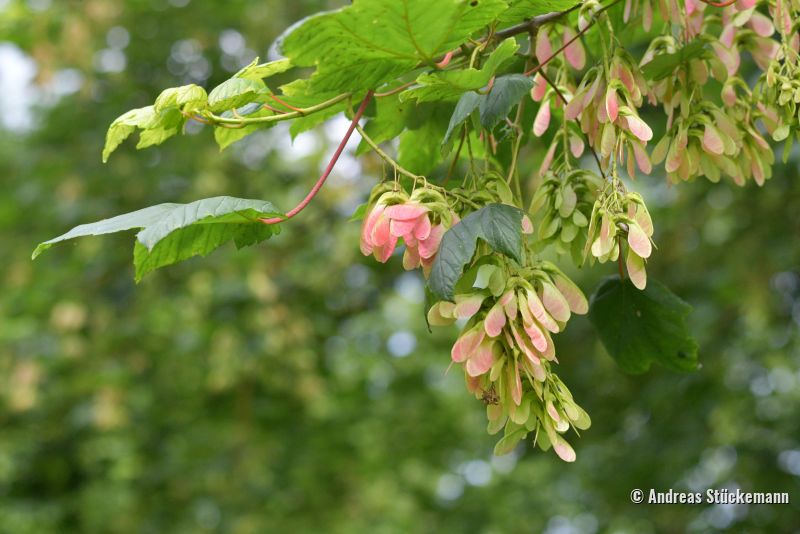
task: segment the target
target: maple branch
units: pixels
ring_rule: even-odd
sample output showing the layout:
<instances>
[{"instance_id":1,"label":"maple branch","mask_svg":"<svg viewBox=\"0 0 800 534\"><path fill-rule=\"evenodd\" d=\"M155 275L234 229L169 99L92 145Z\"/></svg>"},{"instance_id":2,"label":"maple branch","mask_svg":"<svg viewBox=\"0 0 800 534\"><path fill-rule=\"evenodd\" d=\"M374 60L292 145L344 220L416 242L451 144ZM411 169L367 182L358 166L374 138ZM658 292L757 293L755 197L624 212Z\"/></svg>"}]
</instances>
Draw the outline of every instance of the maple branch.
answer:
<instances>
[{"instance_id":1,"label":"maple branch","mask_svg":"<svg viewBox=\"0 0 800 534\"><path fill-rule=\"evenodd\" d=\"M294 106L284 101L275 95L270 93L268 96L277 103L282 105L288 108L293 111L299 112L299 113L303 114L306 112L302 109Z\"/></svg>"},{"instance_id":2,"label":"maple branch","mask_svg":"<svg viewBox=\"0 0 800 534\"><path fill-rule=\"evenodd\" d=\"M462 202L470 205L475 208L480 208L477 204L462 195L456 193L445 188L429 183L425 177L414 174L403 167L383 150L377 144L364 130L360 125L356 124L355 128L359 133L364 141L377 153L379 157L388 163L400 174L412 179L416 182L422 182L427 188L435 190L445 195L451 195L457 198Z\"/></svg>"},{"instance_id":3,"label":"maple branch","mask_svg":"<svg viewBox=\"0 0 800 534\"><path fill-rule=\"evenodd\" d=\"M328 100L306 108L299 108L295 111L264 117L253 117L231 118L224 117L210 113L204 118L213 124L242 126L250 124L255 124L277 122L301 117L330 107L352 96L352 93L347 92L336 96Z\"/></svg>"},{"instance_id":4,"label":"maple branch","mask_svg":"<svg viewBox=\"0 0 800 534\"><path fill-rule=\"evenodd\" d=\"M577 2L574 6L567 10L558 12L554 12L541 15L535 16L526 21L496 32L477 43L478 47L490 39L502 39L524 33L528 33L535 30L542 25L555 21L579 8L582 4ZM472 51L471 49L463 47L448 53L451 59ZM443 58L440 62L445 60Z\"/></svg>"},{"instance_id":5,"label":"maple branch","mask_svg":"<svg viewBox=\"0 0 800 534\"><path fill-rule=\"evenodd\" d=\"M424 177L414 174L403 167L396 161L378 146L378 145L366 132L360 125L356 125L356 129L364 141L369 145L371 149L377 153L379 157L388 163L400 174L408 177L416 181L419 180L424 180Z\"/></svg>"},{"instance_id":6,"label":"maple branch","mask_svg":"<svg viewBox=\"0 0 800 534\"><path fill-rule=\"evenodd\" d=\"M305 208L319 191L321 189L334 167L350 138L373 95L373 91L369 90L354 115L349 127L330 160L326 168L306 197L296 206L282 217L259 219L259 221L265 224L274 224L282 222L292 218Z\"/></svg>"},{"instance_id":7,"label":"maple branch","mask_svg":"<svg viewBox=\"0 0 800 534\"><path fill-rule=\"evenodd\" d=\"M536 72L561 53L569 46L587 32L597 22L599 15L603 13L620 2L622 0L613 0L613 1L594 12L591 19L584 28L580 30L549 57L535 67L524 73L527 77L528 76ZM572 10L569 10L561 13L564 14Z\"/></svg>"},{"instance_id":8,"label":"maple branch","mask_svg":"<svg viewBox=\"0 0 800 534\"><path fill-rule=\"evenodd\" d=\"M379 93L375 93L375 98L380 98L393 95L402 91L415 84L416 80L411 81L403 84L391 90L385 92Z\"/></svg>"},{"instance_id":9,"label":"maple branch","mask_svg":"<svg viewBox=\"0 0 800 534\"><path fill-rule=\"evenodd\" d=\"M577 3L572 7L565 11L549 13L533 17L527 21L518 24L497 32L493 36L497 38L501 39L513 36L522 33L530 32L547 23L552 22L570 13L580 7L582 3Z\"/></svg>"}]
</instances>

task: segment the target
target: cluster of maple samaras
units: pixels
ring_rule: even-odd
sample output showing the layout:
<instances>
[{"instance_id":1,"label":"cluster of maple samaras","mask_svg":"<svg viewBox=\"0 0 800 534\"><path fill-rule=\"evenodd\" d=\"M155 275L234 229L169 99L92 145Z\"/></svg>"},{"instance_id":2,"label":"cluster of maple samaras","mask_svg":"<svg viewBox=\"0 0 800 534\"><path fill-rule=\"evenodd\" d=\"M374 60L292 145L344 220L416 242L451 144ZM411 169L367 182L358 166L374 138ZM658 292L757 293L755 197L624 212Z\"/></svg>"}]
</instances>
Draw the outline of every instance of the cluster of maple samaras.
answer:
<instances>
[{"instance_id":1,"label":"cluster of maple samaras","mask_svg":"<svg viewBox=\"0 0 800 534\"><path fill-rule=\"evenodd\" d=\"M759 83L757 94L759 99L758 108L763 114L763 120L767 129L775 141L787 141L784 151L785 160L791 151L794 136L800 129L800 0L776 0L772 10L775 27L782 38L777 54L767 67Z\"/></svg>"},{"instance_id":2,"label":"cluster of maple samaras","mask_svg":"<svg viewBox=\"0 0 800 534\"><path fill-rule=\"evenodd\" d=\"M654 137L650 126L639 117L637 110L642 104L649 87L640 70L628 53L621 48L616 48L607 69L604 65L594 66L586 72L577 88L563 87L559 91L569 100L566 105L554 97L555 91L540 72L535 75L530 97L541 104L534 121L533 134L541 137L547 130L551 120L551 105L558 108L563 107L564 119L577 120L581 130L586 136L591 146L597 149L605 165L613 158L618 163L623 163L627 158L630 175L634 174L634 161L642 172L649 174L652 168L645 146ZM580 135L573 132L569 137L570 150L575 157L581 156L584 146ZM545 156L540 172L544 174L548 171L559 143L555 138Z\"/></svg>"},{"instance_id":3,"label":"cluster of maple samaras","mask_svg":"<svg viewBox=\"0 0 800 534\"><path fill-rule=\"evenodd\" d=\"M590 242L591 255L601 263L608 261L617 261L621 252L623 242L627 243L627 253L625 259L626 268L632 283L639 289L644 289L646 285L645 261L652 253L652 236L654 231L651 217L641 196L637 193L622 193L614 189L609 192L607 188L598 199L594 206L589 225L587 246Z\"/></svg>"},{"instance_id":4,"label":"cluster of maple samaras","mask_svg":"<svg viewBox=\"0 0 800 534\"><path fill-rule=\"evenodd\" d=\"M449 325L458 320L467 321L451 351L452 361L464 366L468 390L487 403L488 430L492 435L504 429L504 435L495 448L497 455L508 452L530 432L535 432L537 444L545 451L552 445L559 457L566 461L575 461L575 451L561 435L572 426L579 429L588 428L590 421L587 414L576 404L568 390L551 369L551 365L557 362L554 344L550 334L561 332L572 313L585 314L588 310L588 304L582 292L553 263L541 262L534 268L517 270L499 262L496 256L486 256L465 274L462 286L469 286L469 290L456 294L453 302L441 301L434 304L428 312L428 322L435 326Z\"/></svg>"},{"instance_id":5,"label":"cluster of maple samaras","mask_svg":"<svg viewBox=\"0 0 800 534\"><path fill-rule=\"evenodd\" d=\"M543 178L533 197L529 212L535 217L534 221L538 228L538 242L534 245L538 250L551 244L559 254L570 254L574 263L578 265L583 263L584 253L590 216L595 202L604 185L602 178L591 171L584 169L570 169L558 174L549 171Z\"/></svg>"},{"instance_id":6,"label":"cluster of maple samaras","mask_svg":"<svg viewBox=\"0 0 800 534\"><path fill-rule=\"evenodd\" d=\"M584 314L589 310L587 300L578 287L551 262L539 262L534 269L504 263L499 255L490 253L478 258L473 266L461 278L458 288L468 287L467 291L457 291L453 302L439 301L429 309L428 320L431 326L449 325L460 319L466 322L451 352L453 362L463 365L468 389L487 404L488 428L492 435L504 428L504 435L495 448L497 454L509 453L518 442L532 432L536 434L536 442L544 451L552 447L564 461L575 461L575 452L562 435L571 427L584 430L590 426L589 416L576 404L567 388L551 370L551 364L557 362L552 334L563 330L572 313ZM371 196L361 233L361 252L385 263L392 255L401 241L406 245L402 264L407 269L422 267L426 276L433 263L445 231L458 222L459 218L440 193L430 188L418 188L411 194L379 185ZM533 224L524 214L521 231L526 234L533 233Z\"/></svg>"},{"instance_id":7,"label":"cluster of maple samaras","mask_svg":"<svg viewBox=\"0 0 800 534\"><path fill-rule=\"evenodd\" d=\"M531 95L540 105L533 127L534 134L540 136L547 130L551 120L551 107L564 108L564 118L577 120L592 146L603 157L606 167L611 157L619 165L625 164L631 177L637 169L649 175L653 164L664 163L670 181L689 180L702 175L715 182L727 174L740 186L750 179L761 185L771 176L774 154L756 125L758 120L776 141L787 140L787 155L792 143L792 127L797 125L800 99L800 1L796 0L740 0L727 7L711 7L701 0L625 0L624 22L640 14L646 31L651 29L655 9L664 21L685 28L678 39L669 31L654 39L638 64L613 38L609 41L610 59L586 72L577 88L571 81L568 65L580 71L586 62L583 48L571 45L565 49L565 61L553 61L546 66L568 103L563 105L541 72L536 74ZM650 156L644 148L654 133L636 112L645 101L654 106L662 106L668 119L666 132ZM686 56L671 72L660 72L647 81L640 71L657 57L676 52ZM745 51L765 73L754 92L738 73ZM537 38L535 52L538 58L552 49L551 37L561 31L565 42L571 34L555 25L541 29L546 37ZM723 108L704 97L704 88L711 76L722 84ZM579 28L601 8L596 0L586 0L580 10ZM540 174L546 173L560 143L557 135L544 159ZM583 151L583 143L577 135L570 133L569 146L576 158ZM776 31L782 40L773 39Z\"/></svg>"},{"instance_id":8,"label":"cluster of maple samaras","mask_svg":"<svg viewBox=\"0 0 800 534\"><path fill-rule=\"evenodd\" d=\"M457 214L451 210L444 198L436 191L426 188L419 188L414 191L410 197L402 190L390 190L378 195L371 204L371 208L363 223L360 242L361 252L365 255L373 255L378 262L385 263L391 257L401 238L406 247L403 257L403 265L406 270L411 270L421 266L426 277L430 271L443 236L446 230L459 221Z\"/></svg>"}]
</instances>

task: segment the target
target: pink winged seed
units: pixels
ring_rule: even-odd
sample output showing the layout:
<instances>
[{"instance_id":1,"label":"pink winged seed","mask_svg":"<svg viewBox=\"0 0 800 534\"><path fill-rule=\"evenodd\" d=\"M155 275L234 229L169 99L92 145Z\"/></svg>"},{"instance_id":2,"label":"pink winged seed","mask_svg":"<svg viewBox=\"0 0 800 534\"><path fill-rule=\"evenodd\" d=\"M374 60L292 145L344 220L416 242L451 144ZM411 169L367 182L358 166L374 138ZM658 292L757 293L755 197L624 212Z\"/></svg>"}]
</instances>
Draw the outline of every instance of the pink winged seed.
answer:
<instances>
[{"instance_id":1,"label":"pink winged seed","mask_svg":"<svg viewBox=\"0 0 800 534\"><path fill-rule=\"evenodd\" d=\"M559 292L555 286L549 283L545 282L542 286L541 298L545 308L553 318L560 322L565 322L569 320L570 314L570 310L569 305L563 295Z\"/></svg>"},{"instance_id":2,"label":"pink winged seed","mask_svg":"<svg viewBox=\"0 0 800 534\"><path fill-rule=\"evenodd\" d=\"M579 70L583 69L585 65L585 61L586 57L583 45L579 38L567 46L564 52L566 59L574 69ZM569 28L565 28L563 36L563 43L565 44L575 37L575 32Z\"/></svg>"},{"instance_id":3,"label":"pink winged seed","mask_svg":"<svg viewBox=\"0 0 800 534\"><path fill-rule=\"evenodd\" d=\"M494 363L493 347L494 341L483 341L468 359L466 363L466 367L467 373L471 376L479 376L489 371Z\"/></svg>"},{"instance_id":4,"label":"pink winged seed","mask_svg":"<svg viewBox=\"0 0 800 534\"><path fill-rule=\"evenodd\" d=\"M386 208L386 213L392 220L404 220L408 221L417 219L429 211L428 208L417 203L409 202L410 203L392 205Z\"/></svg>"},{"instance_id":5,"label":"pink winged seed","mask_svg":"<svg viewBox=\"0 0 800 534\"><path fill-rule=\"evenodd\" d=\"M515 342L517 346L533 364L541 365L541 361L539 357L520 334L514 323L510 321L509 326Z\"/></svg>"},{"instance_id":6,"label":"pink winged seed","mask_svg":"<svg viewBox=\"0 0 800 534\"><path fill-rule=\"evenodd\" d=\"M724 143L717 129L710 125L706 125L704 131L702 144L705 151L713 154L720 155L724 153Z\"/></svg>"},{"instance_id":7,"label":"pink winged seed","mask_svg":"<svg viewBox=\"0 0 800 534\"><path fill-rule=\"evenodd\" d=\"M546 93L548 86L546 80L538 72L534 77L534 85L531 91L531 97L534 101L539 102L543 99Z\"/></svg>"},{"instance_id":8,"label":"pink winged seed","mask_svg":"<svg viewBox=\"0 0 800 534\"><path fill-rule=\"evenodd\" d=\"M635 254L632 250L629 250L626 257L626 266L629 277L634 286L641 290L644 290L646 286L646 273L643 259Z\"/></svg>"},{"instance_id":9,"label":"pink winged seed","mask_svg":"<svg viewBox=\"0 0 800 534\"><path fill-rule=\"evenodd\" d=\"M396 237L403 237L407 235L411 235L416 227L418 221L415 219L410 220L406 220L392 219L389 226L391 234Z\"/></svg>"},{"instance_id":10,"label":"pink winged seed","mask_svg":"<svg viewBox=\"0 0 800 534\"><path fill-rule=\"evenodd\" d=\"M553 444L553 448L556 453L563 461L568 462L574 462L576 458L576 454L574 450L564 439L559 436Z\"/></svg>"},{"instance_id":11,"label":"pink winged seed","mask_svg":"<svg viewBox=\"0 0 800 534\"><path fill-rule=\"evenodd\" d=\"M652 139L653 133L651 129L643 120L636 116L632 115L625 116L629 130L638 138L642 141L648 141Z\"/></svg>"},{"instance_id":12,"label":"pink winged seed","mask_svg":"<svg viewBox=\"0 0 800 534\"><path fill-rule=\"evenodd\" d=\"M606 113L610 121L612 122L616 121L618 114L619 110L619 106L616 88L608 87L606 92L605 99L605 107Z\"/></svg>"},{"instance_id":13,"label":"pink winged seed","mask_svg":"<svg viewBox=\"0 0 800 534\"><path fill-rule=\"evenodd\" d=\"M496 303L490 310L484 321L484 327L486 334L493 338L499 336L506 323L506 317L503 306L499 303Z\"/></svg>"},{"instance_id":14,"label":"pink winged seed","mask_svg":"<svg viewBox=\"0 0 800 534\"><path fill-rule=\"evenodd\" d=\"M430 232L427 238L419 242L419 255L425 259L432 258L438 250L442 237L446 231L442 224L437 225L432 227Z\"/></svg>"},{"instance_id":15,"label":"pink winged seed","mask_svg":"<svg viewBox=\"0 0 800 534\"><path fill-rule=\"evenodd\" d=\"M427 215L426 215L419 218L416 224L413 229L413 237L421 241L428 239L429 236L432 230L432 225Z\"/></svg>"},{"instance_id":16,"label":"pink winged seed","mask_svg":"<svg viewBox=\"0 0 800 534\"><path fill-rule=\"evenodd\" d=\"M588 312L588 301L580 289L571 282L566 280L563 277L559 276L554 279L556 287L566 300L568 302L570 310L574 313L579 314L584 314Z\"/></svg>"},{"instance_id":17,"label":"pink winged seed","mask_svg":"<svg viewBox=\"0 0 800 534\"><path fill-rule=\"evenodd\" d=\"M545 64L552 54L552 46L549 37L548 32L543 29L537 33L535 53L537 59L540 64Z\"/></svg>"},{"instance_id":18,"label":"pink winged seed","mask_svg":"<svg viewBox=\"0 0 800 534\"><path fill-rule=\"evenodd\" d=\"M533 132L537 137L542 136L546 131L550 123L551 115L549 101L544 101L540 106L534 121Z\"/></svg>"},{"instance_id":19,"label":"pink winged seed","mask_svg":"<svg viewBox=\"0 0 800 534\"><path fill-rule=\"evenodd\" d=\"M397 244L398 238L396 237L390 236L388 240L389 241L382 245L376 245L373 250L373 255L378 262L382 263L386 263L393 254Z\"/></svg>"},{"instance_id":20,"label":"pink winged seed","mask_svg":"<svg viewBox=\"0 0 800 534\"><path fill-rule=\"evenodd\" d=\"M560 332L560 328L554 319L549 315L537 294L533 291L528 290L526 296L529 309L534 318L544 327L551 332L556 333Z\"/></svg>"},{"instance_id":21,"label":"pink winged seed","mask_svg":"<svg viewBox=\"0 0 800 534\"><path fill-rule=\"evenodd\" d=\"M523 328L528 335L535 349L542 353L546 351L548 347L547 339L541 329L534 323L532 322L527 324L523 323Z\"/></svg>"},{"instance_id":22,"label":"pink winged seed","mask_svg":"<svg viewBox=\"0 0 800 534\"><path fill-rule=\"evenodd\" d=\"M458 338L451 351L451 357L454 362L462 362L468 359L473 354L484 339L485 335L483 328L473 328L468 331Z\"/></svg>"},{"instance_id":23,"label":"pink winged seed","mask_svg":"<svg viewBox=\"0 0 800 534\"><path fill-rule=\"evenodd\" d=\"M456 295L455 316L460 319L468 319L477 313L480 309L485 298L482 294L478 293L467 295Z\"/></svg>"},{"instance_id":24,"label":"pink winged seed","mask_svg":"<svg viewBox=\"0 0 800 534\"><path fill-rule=\"evenodd\" d=\"M533 224L530 218L526 214L522 216L521 224L522 226L522 233L527 235L532 234L534 229Z\"/></svg>"},{"instance_id":25,"label":"pink winged seed","mask_svg":"<svg viewBox=\"0 0 800 534\"><path fill-rule=\"evenodd\" d=\"M362 225L360 245L362 254L367 255L371 254L375 243L372 240L372 233L373 235L375 225L385 208L385 205L378 204L369 212Z\"/></svg>"},{"instance_id":26,"label":"pink winged seed","mask_svg":"<svg viewBox=\"0 0 800 534\"><path fill-rule=\"evenodd\" d=\"M642 228L634 222L635 223L629 224L628 239L628 243L633 251L639 256L643 258L648 258L652 252L652 246L649 238Z\"/></svg>"},{"instance_id":27,"label":"pink winged seed","mask_svg":"<svg viewBox=\"0 0 800 534\"><path fill-rule=\"evenodd\" d=\"M407 246L403 256L403 266L405 270L412 270L416 268L421 264L421 261L417 247Z\"/></svg>"},{"instance_id":28,"label":"pink winged seed","mask_svg":"<svg viewBox=\"0 0 800 534\"><path fill-rule=\"evenodd\" d=\"M508 290L501 298L498 302L503 305L507 318L512 321L516 319L518 310L517 305L517 299L514 290Z\"/></svg>"}]
</instances>

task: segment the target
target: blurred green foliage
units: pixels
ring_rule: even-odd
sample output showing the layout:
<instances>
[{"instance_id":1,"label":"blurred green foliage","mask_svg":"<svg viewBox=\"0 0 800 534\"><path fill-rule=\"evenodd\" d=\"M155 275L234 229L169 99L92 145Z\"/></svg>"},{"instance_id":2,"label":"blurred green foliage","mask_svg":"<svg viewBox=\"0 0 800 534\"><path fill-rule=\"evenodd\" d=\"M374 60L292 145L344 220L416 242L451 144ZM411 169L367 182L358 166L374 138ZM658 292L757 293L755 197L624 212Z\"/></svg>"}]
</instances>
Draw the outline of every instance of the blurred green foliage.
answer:
<instances>
[{"instance_id":1,"label":"blurred green foliage","mask_svg":"<svg viewBox=\"0 0 800 534\"><path fill-rule=\"evenodd\" d=\"M570 466L523 443L513 455L493 459L482 406L468 395L457 372L446 373L454 332L426 333L420 275L402 272L398 261L379 266L358 253L358 224L345 221L383 171L375 160L345 158L321 195L275 239L238 253L231 246L133 283L128 235L75 241L31 263L34 245L80 223L166 201L184 202L220 194L266 199L285 209L305 194L330 148L323 130L302 136L292 148L285 128L258 134L220 155L209 132L199 128L158 148L139 153L126 144L105 167L99 162L105 128L120 112L150 102L161 88L191 82L214 86L267 47L283 28L311 12L339 5L322 1L92 0L12 1L0 2L0 41L31 56L38 64L30 129L0 128L0 279L0 533L393 532L622 532L793 531L800 516L800 227L797 153L763 189L701 182L668 188L662 176L643 177L632 186L644 194L655 218L657 251L647 270L696 308L689 321L700 345L701 370L681 375L657 367L642 376L623 375L603 351L586 318L575 319L558 339L561 376L593 418L593 427L575 442L579 461ZM703 491L708 487L791 492L789 506L633 505L628 498L632 488ZM588 293L614 266L573 273ZM80 83L66 95L53 89L76 76Z\"/></svg>"}]
</instances>

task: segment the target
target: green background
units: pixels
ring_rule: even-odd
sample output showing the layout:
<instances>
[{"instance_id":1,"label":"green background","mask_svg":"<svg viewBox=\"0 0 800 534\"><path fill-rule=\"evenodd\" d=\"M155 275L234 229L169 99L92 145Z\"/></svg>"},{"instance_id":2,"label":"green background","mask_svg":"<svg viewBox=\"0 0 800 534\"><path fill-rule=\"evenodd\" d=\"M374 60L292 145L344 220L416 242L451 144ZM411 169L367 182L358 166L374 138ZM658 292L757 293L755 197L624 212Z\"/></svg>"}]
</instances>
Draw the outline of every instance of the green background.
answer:
<instances>
[{"instance_id":1,"label":"green background","mask_svg":"<svg viewBox=\"0 0 800 534\"><path fill-rule=\"evenodd\" d=\"M31 122L24 127L0 121L0 533L512 532L584 533L716 531L791 532L800 518L800 238L798 153L763 188L701 182L668 186L659 171L631 185L644 194L655 220L657 249L647 270L695 307L689 323L700 345L701 369L681 375L656 367L640 377L622 374L604 352L585 317L575 318L557 339L561 375L594 422L574 443L579 459L570 466L523 443L511 456L493 458L482 405L468 395L459 372L446 373L456 330L424 328L422 277L402 271L399 259L382 266L358 253L359 224L346 221L383 172L375 159L345 157L319 197L276 238L238 253L231 247L149 275L138 287L133 281L131 235L115 235L63 244L31 263L34 245L75 225L161 202L185 202L221 194L266 199L287 210L310 189L342 123L336 121L291 143L285 127L262 132L220 154L208 129L196 128L158 148L137 153L128 142L103 166L99 156L107 125L123 111L150 103L162 88L192 82L211 88L258 54L264 58L273 39L289 24L315 11L340 4L317 1L106 0L0 1L0 50L26 55L36 66L35 79L28 86L8 62L0 62L0 78L24 88L29 109L14 91L0 96L5 114L26 109ZM632 488L698 491L720 487L791 492L789 506L633 505L628 498ZM614 265L569 271L588 294ZM528 174L543 150L532 143L521 164Z\"/></svg>"}]
</instances>

